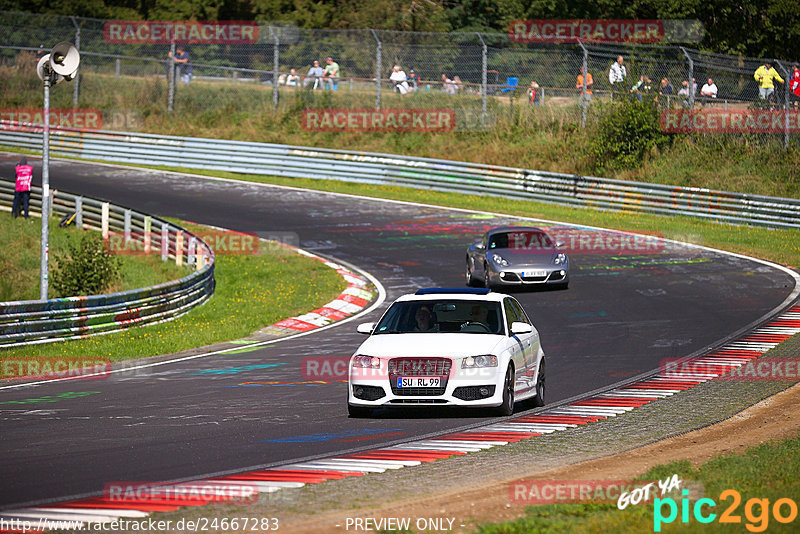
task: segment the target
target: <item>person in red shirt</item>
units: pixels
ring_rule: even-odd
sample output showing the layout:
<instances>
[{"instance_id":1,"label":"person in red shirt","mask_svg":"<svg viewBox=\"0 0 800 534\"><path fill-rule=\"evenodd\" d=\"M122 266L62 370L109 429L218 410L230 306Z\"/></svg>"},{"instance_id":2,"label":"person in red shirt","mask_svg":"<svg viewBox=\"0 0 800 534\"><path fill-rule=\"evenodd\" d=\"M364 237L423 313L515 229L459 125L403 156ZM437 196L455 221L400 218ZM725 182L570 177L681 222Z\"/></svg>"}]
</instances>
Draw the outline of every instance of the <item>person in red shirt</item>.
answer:
<instances>
[{"instance_id":1,"label":"person in red shirt","mask_svg":"<svg viewBox=\"0 0 800 534\"><path fill-rule=\"evenodd\" d=\"M793 71L791 77L789 81L790 95L790 101L793 107L800 108L800 67L797 63L793 67Z\"/></svg>"},{"instance_id":2,"label":"person in red shirt","mask_svg":"<svg viewBox=\"0 0 800 534\"><path fill-rule=\"evenodd\" d=\"M29 214L29 206L30 190L33 173L33 167L27 163L27 158L23 155L15 169L16 174L15 185L15 193L12 208L12 216L17 217L24 208L24 218L28 220Z\"/></svg>"}]
</instances>

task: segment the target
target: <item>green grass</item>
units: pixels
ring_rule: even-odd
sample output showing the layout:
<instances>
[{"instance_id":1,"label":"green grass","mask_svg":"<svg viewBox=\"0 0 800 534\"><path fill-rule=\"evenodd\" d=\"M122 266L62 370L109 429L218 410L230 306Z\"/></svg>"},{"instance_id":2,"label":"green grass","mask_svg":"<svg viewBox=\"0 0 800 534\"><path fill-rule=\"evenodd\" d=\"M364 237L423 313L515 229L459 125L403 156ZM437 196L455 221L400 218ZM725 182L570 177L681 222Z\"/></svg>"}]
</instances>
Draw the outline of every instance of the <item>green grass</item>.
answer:
<instances>
[{"instance_id":1,"label":"green grass","mask_svg":"<svg viewBox=\"0 0 800 534\"><path fill-rule=\"evenodd\" d=\"M0 242L4 251L0 258L0 302L20 300L34 300L40 297L40 253L41 219L31 217L27 221L21 218L12 219L8 213L0 212ZM107 288L106 293L129 290L157 284L180 278L187 275L188 271L169 262L162 262L156 256L116 256L120 261L120 279ZM66 249L68 243L77 241L81 234L72 226L65 228L58 228L59 219L53 218L50 222L50 247L49 266L52 277L57 266L57 259ZM57 297L51 285L50 298Z\"/></svg>"},{"instance_id":2,"label":"green grass","mask_svg":"<svg viewBox=\"0 0 800 534\"><path fill-rule=\"evenodd\" d=\"M676 473L683 482L682 487L689 487L690 507L698 497L711 498L716 504L715 508L703 507L703 514L708 515L709 511L718 515L714 521L706 525L699 523L690 511L688 524L681 523L681 495L673 495L678 507L678 516L672 523L663 525L661 532L732 532L763 531L762 526L769 532L797 532L800 517L787 524L780 524L771 513L776 499L788 498L800 505L800 442L798 436L788 440L768 442L749 449L744 454L720 456L695 468L685 461L656 466L641 476L639 480L663 480ZM615 503L593 502L554 504L527 507L525 517L505 523L479 525L475 531L480 534L528 534L558 532L582 533L613 532L654 532L654 502L644 503L619 510ZM740 524L719 524L721 513L734 504L731 497L719 498L723 491L730 489L738 491L742 502L731 512L741 518ZM769 499L770 516L762 516L760 507L751 505L751 517L746 516L747 504L750 499ZM781 513L786 517L790 513L788 505L783 505ZM669 511L665 505L662 514L667 515Z\"/></svg>"},{"instance_id":3,"label":"green grass","mask_svg":"<svg viewBox=\"0 0 800 534\"><path fill-rule=\"evenodd\" d=\"M247 336L257 330L285 318L314 309L330 301L347 286L338 273L321 262L298 254L286 248L261 246L257 255L217 255L215 269L216 287L214 296L204 305L173 321L156 325L136 327L123 332L93 337L82 340L0 350L0 359L30 356L99 356L115 361L165 354ZM181 223L185 228L197 228L192 224Z\"/></svg>"}]
</instances>

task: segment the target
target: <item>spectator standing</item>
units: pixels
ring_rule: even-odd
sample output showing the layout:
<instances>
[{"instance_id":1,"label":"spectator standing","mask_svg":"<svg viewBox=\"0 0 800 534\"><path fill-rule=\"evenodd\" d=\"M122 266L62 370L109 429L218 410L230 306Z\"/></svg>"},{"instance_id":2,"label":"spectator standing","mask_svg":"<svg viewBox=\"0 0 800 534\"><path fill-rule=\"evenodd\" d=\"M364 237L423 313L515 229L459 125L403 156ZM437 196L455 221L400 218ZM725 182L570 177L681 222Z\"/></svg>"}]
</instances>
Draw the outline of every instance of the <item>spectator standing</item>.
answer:
<instances>
[{"instance_id":1,"label":"spectator standing","mask_svg":"<svg viewBox=\"0 0 800 534\"><path fill-rule=\"evenodd\" d=\"M392 74L390 75L390 79L393 83L394 89L402 95L407 94L410 90L408 82L408 78L406 74L399 65L395 65L393 68Z\"/></svg>"},{"instance_id":2,"label":"spectator standing","mask_svg":"<svg viewBox=\"0 0 800 534\"><path fill-rule=\"evenodd\" d=\"M334 91L338 90L338 83L340 75L340 67L331 57L327 57L326 60L327 65L324 70L323 74L323 78L325 82L325 88L330 89Z\"/></svg>"},{"instance_id":3,"label":"spectator standing","mask_svg":"<svg viewBox=\"0 0 800 534\"><path fill-rule=\"evenodd\" d=\"M306 77L304 81L304 87L306 87L313 84L312 89L322 88L322 80L324 72L318 60L314 60L312 67L310 67L307 73Z\"/></svg>"},{"instance_id":4,"label":"spectator standing","mask_svg":"<svg viewBox=\"0 0 800 534\"><path fill-rule=\"evenodd\" d=\"M700 94L702 98L703 107L712 99L717 99L718 89L712 78L708 78L707 83L702 86Z\"/></svg>"},{"instance_id":5,"label":"spectator standing","mask_svg":"<svg viewBox=\"0 0 800 534\"><path fill-rule=\"evenodd\" d=\"M624 91L624 87L623 83L627 75L626 67L623 64L623 56L618 56L617 60L612 64L609 70L609 82L612 87L612 91L617 92ZM612 97L613 99L613 92Z\"/></svg>"},{"instance_id":6,"label":"spectator standing","mask_svg":"<svg viewBox=\"0 0 800 534\"><path fill-rule=\"evenodd\" d=\"M541 105L541 89L538 83L532 80L527 92L529 99L529 104L536 106Z\"/></svg>"},{"instance_id":7,"label":"spectator standing","mask_svg":"<svg viewBox=\"0 0 800 534\"><path fill-rule=\"evenodd\" d=\"M12 208L12 217L17 217L24 209L24 218L29 219L29 208L30 190L33 173L33 167L27 163L27 158L22 156L15 168L15 193Z\"/></svg>"},{"instance_id":8,"label":"spectator standing","mask_svg":"<svg viewBox=\"0 0 800 534\"><path fill-rule=\"evenodd\" d=\"M463 83L458 75L455 75L452 81L456 93L462 92L463 88Z\"/></svg>"},{"instance_id":9,"label":"spectator standing","mask_svg":"<svg viewBox=\"0 0 800 534\"><path fill-rule=\"evenodd\" d=\"M670 82L668 78L664 77L660 82L659 93L659 97L664 97L661 101L661 106L671 107L672 97L675 93L674 94L674 89Z\"/></svg>"},{"instance_id":10,"label":"spectator standing","mask_svg":"<svg viewBox=\"0 0 800 534\"><path fill-rule=\"evenodd\" d=\"M800 65L794 63L792 75L790 81L790 101L793 107L800 108Z\"/></svg>"},{"instance_id":11,"label":"spectator standing","mask_svg":"<svg viewBox=\"0 0 800 534\"><path fill-rule=\"evenodd\" d=\"M177 68L177 72L182 82L188 84L191 82L193 69L190 61L190 57L188 53L182 46L177 46L175 56L174 54L173 60Z\"/></svg>"},{"instance_id":12,"label":"spectator standing","mask_svg":"<svg viewBox=\"0 0 800 534\"><path fill-rule=\"evenodd\" d=\"M584 95L584 68L581 66L580 73L577 77L576 82L576 89L581 97L587 100L587 102L590 102L592 98L593 80L592 74L588 73L586 76L586 91Z\"/></svg>"},{"instance_id":13,"label":"spectator standing","mask_svg":"<svg viewBox=\"0 0 800 534\"><path fill-rule=\"evenodd\" d=\"M754 72L754 78L759 84L759 97L763 100L768 100L774 95L774 79L781 83L784 83L784 81L768 60Z\"/></svg>"}]
</instances>

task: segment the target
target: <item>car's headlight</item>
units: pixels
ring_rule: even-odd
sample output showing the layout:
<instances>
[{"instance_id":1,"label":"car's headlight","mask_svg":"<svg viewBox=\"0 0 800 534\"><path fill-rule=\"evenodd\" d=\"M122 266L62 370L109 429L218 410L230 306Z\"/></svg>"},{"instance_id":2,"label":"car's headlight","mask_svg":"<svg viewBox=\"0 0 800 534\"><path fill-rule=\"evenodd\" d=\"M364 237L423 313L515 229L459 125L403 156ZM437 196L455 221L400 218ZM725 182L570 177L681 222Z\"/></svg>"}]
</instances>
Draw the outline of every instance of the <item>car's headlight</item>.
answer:
<instances>
[{"instance_id":1,"label":"car's headlight","mask_svg":"<svg viewBox=\"0 0 800 534\"><path fill-rule=\"evenodd\" d=\"M375 369L380 368L381 364L380 358L376 357L360 355L356 355L352 361L352 367L357 368L371 368Z\"/></svg>"},{"instance_id":2,"label":"car's headlight","mask_svg":"<svg viewBox=\"0 0 800 534\"><path fill-rule=\"evenodd\" d=\"M567 260L567 255L563 253L559 253L555 256L554 260L554 264L558 265L562 265L566 264Z\"/></svg>"},{"instance_id":3,"label":"car's headlight","mask_svg":"<svg viewBox=\"0 0 800 534\"><path fill-rule=\"evenodd\" d=\"M509 262L503 258L503 257L498 254L493 254L491 258L492 258L492 261L499 265L504 267L509 265Z\"/></svg>"},{"instance_id":4,"label":"car's headlight","mask_svg":"<svg viewBox=\"0 0 800 534\"><path fill-rule=\"evenodd\" d=\"M497 367L497 357L493 355L480 355L475 357L469 356L463 359L462 364L463 369L481 368L488 367Z\"/></svg>"}]
</instances>

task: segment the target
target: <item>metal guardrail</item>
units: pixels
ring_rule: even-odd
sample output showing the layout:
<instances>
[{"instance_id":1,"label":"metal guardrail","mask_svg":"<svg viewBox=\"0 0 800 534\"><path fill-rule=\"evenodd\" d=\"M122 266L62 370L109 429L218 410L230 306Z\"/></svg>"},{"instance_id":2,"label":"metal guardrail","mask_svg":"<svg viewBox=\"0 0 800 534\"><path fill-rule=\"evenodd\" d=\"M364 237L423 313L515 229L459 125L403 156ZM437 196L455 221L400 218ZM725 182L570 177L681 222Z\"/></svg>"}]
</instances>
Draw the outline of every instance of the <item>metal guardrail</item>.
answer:
<instances>
[{"instance_id":1,"label":"metal guardrail","mask_svg":"<svg viewBox=\"0 0 800 534\"><path fill-rule=\"evenodd\" d=\"M560 205L697 217L716 221L776 227L800 227L800 200L695 188L643 183L446 160L261 143L100 131L60 131L51 132L51 152L57 155L122 163L141 164L303 178L328 179L374 184L395 185L440 191L541 201ZM41 130L0 120L0 145L37 150L41 147Z\"/></svg>"},{"instance_id":2,"label":"metal guardrail","mask_svg":"<svg viewBox=\"0 0 800 534\"><path fill-rule=\"evenodd\" d=\"M79 296L47 300L4 302L0 303L0 347L8 347L44 343L116 331L135 326L170 320L205 302L213 293L215 285L214 273L215 253L203 240L185 229L156 217L94 199L60 191L51 191L53 198L51 215L63 216L75 213L75 226L103 232L104 238L115 238L124 246L136 237L149 244L148 249L165 261L170 259L195 268L193 272L182 278L153 286L105 295ZM14 194L14 183L0 179L0 206L11 206ZM41 214L41 188L33 187L31 191L30 206L31 214Z\"/></svg>"}]
</instances>

